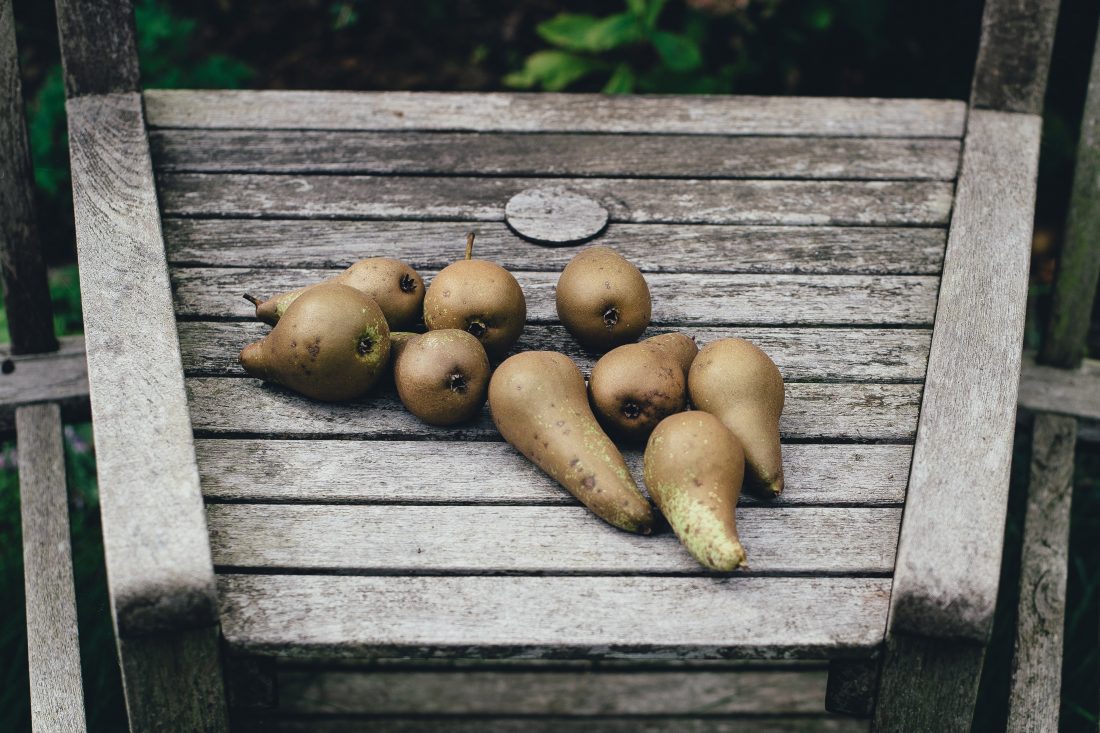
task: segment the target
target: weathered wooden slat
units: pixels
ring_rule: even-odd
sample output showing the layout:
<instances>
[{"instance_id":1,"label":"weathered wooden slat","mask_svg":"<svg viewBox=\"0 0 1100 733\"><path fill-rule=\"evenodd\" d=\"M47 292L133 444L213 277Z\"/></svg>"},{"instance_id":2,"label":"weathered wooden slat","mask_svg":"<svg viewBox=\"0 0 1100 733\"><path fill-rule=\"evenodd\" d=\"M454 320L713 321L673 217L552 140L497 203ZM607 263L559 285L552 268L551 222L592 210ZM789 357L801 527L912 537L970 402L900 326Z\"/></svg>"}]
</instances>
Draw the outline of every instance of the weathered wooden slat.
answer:
<instances>
[{"instance_id":1,"label":"weathered wooden slat","mask_svg":"<svg viewBox=\"0 0 1100 733\"><path fill-rule=\"evenodd\" d=\"M951 227L912 468L892 598L891 624L894 630L936 638L962 638L985 643L990 631L997 596L1018 385L1041 119L1037 116L975 110L971 111L956 208Z\"/></svg>"},{"instance_id":2,"label":"weathered wooden slat","mask_svg":"<svg viewBox=\"0 0 1100 733\"><path fill-rule=\"evenodd\" d=\"M359 259L372 256L395 257L418 269L438 270L461 256L465 231L477 231L476 254L512 270L560 271L578 251L570 247L541 247L524 242L501 223L386 221L326 220L213 220L166 218L163 226L170 262L177 265L302 268L342 268ZM599 238L599 243L616 249L644 272L816 273L821 274L914 274L939 275L946 241L945 229L922 227L829 227L632 224L611 224Z\"/></svg>"},{"instance_id":3,"label":"weathered wooden slat","mask_svg":"<svg viewBox=\"0 0 1100 733\"><path fill-rule=\"evenodd\" d=\"M53 402L59 404L66 420L87 419L88 407L88 382L83 336L61 338L59 351L42 354L31 354L23 356L7 356L0 348L0 362L6 365L0 372L0 430L11 430L14 426L14 412L19 406L44 402Z\"/></svg>"},{"instance_id":4,"label":"weathered wooden slat","mask_svg":"<svg viewBox=\"0 0 1100 733\"><path fill-rule=\"evenodd\" d=\"M120 93L74 97L67 105L76 230L97 458L98 481L108 579L130 723L134 729L151 730L166 726L215 732L227 729L224 694L218 663L217 612L212 564L198 478L156 196L139 93Z\"/></svg>"},{"instance_id":5,"label":"weathered wooden slat","mask_svg":"<svg viewBox=\"0 0 1100 733\"><path fill-rule=\"evenodd\" d=\"M884 660L872 729L884 733L898 731L969 731L972 727L974 710L986 647L973 642L915 637L903 633L890 637L885 646Z\"/></svg>"},{"instance_id":6,"label":"weathered wooden slat","mask_svg":"<svg viewBox=\"0 0 1100 733\"><path fill-rule=\"evenodd\" d=\"M808 325L891 325L928 326L935 315L938 278L929 276L651 274L646 277L653 301L653 323L686 326L731 324L746 325L803 324ZM177 315L188 318L255 319L255 308L240 296L247 292L263 297L311 284L336 274L339 270L296 270L225 268L185 268L172 270L173 292ZM560 272L515 273L527 301L527 323L551 323L557 321L554 291ZM421 273L429 282L433 273Z\"/></svg>"},{"instance_id":7,"label":"weathered wooden slat","mask_svg":"<svg viewBox=\"0 0 1100 733\"><path fill-rule=\"evenodd\" d=\"M486 408L469 424L444 428L427 425L408 413L393 395L377 394L352 403L320 403L253 379L229 378L191 378L187 380L193 430L207 434L310 436L335 436L365 438L411 438L500 440ZM785 439L907 442L913 440L922 387L916 384L839 384L793 383L786 387L786 403L780 428Z\"/></svg>"},{"instance_id":8,"label":"weathered wooden slat","mask_svg":"<svg viewBox=\"0 0 1100 733\"><path fill-rule=\"evenodd\" d=\"M285 670L278 673L279 713L302 714L365 714L394 716L403 714L452 716L477 715L499 717L527 715L594 716L635 715L659 715L818 714L822 711L826 673L822 671L694 671L672 670L643 672L565 671L448 671L374 672Z\"/></svg>"},{"instance_id":9,"label":"weathered wooden slat","mask_svg":"<svg viewBox=\"0 0 1100 733\"><path fill-rule=\"evenodd\" d=\"M1038 114L1042 111L1059 5L1058 0L991 0L985 3L980 44L972 83L971 100L973 107L1012 112Z\"/></svg>"},{"instance_id":10,"label":"weathered wooden slat","mask_svg":"<svg viewBox=\"0 0 1100 733\"><path fill-rule=\"evenodd\" d=\"M52 309L45 266L40 245L34 207L34 183L28 143L13 11L11 0L0 0L0 213L0 271L12 353L33 353L57 350L58 344L53 328Z\"/></svg>"},{"instance_id":11,"label":"weathered wooden slat","mask_svg":"<svg viewBox=\"0 0 1100 733\"><path fill-rule=\"evenodd\" d=\"M132 4L129 0L57 0L56 7L67 98L73 98L81 95L138 92L140 83Z\"/></svg>"},{"instance_id":12,"label":"weathered wooden slat","mask_svg":"<svg viewBox=\"0 0 1100 733\"><path fill-rule=\"evenodd\" d=\"M641 730L647 733L742 733L748 729L756 733L867 733L868 723L857 719L821 715L817 716L782 716L667 717L647 719L642 724L637 717L611 717L571 718L565 717L463 718L394 718L364 719L328 717L278 718L263 716L243 719L239 722L243 730L268 733L359 733L366 725L372 733L520 733L636 733Z\"/></svg>"},{"instance_id":13,"label":"weathered wooden slat","mask_svg":"<svg viewBox=\"0 0 1100 733\"><path fill-rule=\"evenodd\" d=\"M1084 360L1079 368L1073 370L1037 365L1034 354L1025 353L1022 360L1019 390L1019 406L1029 410L1067 415L1089 420L1100 420L1100 360Z\"/></svg>"},{"instance_id":14,"label":"weathered wooden slat","mask_svg":"<svg viewBox=\"0 0 1100 733\"><path fill-rule=\"evenodd\" d=\"M943 100L823 98L733 96L639 96L619 97L592 94L424 93L393 92L373 93L275 91L201 91L147 90L144 95L151 127L366 130L452 130L534 132L599 132L886 137L961 137L965 121L966 103Z\"/></svg>"},{"instance_id":15,"label":"weathered wooden slat","mask_svg":"<svg viewBox=\"0 0 1100 733\"><path fill-rule=\"evenodd\" d=\"M932 331L924 329L767 328L703 328L687 329L700 346L712 340L734 336L747 339L764 349L777 364L786 381L919 381L923 378ZM247 343L261 339L271 328L256 321L209 322L184 321L177 324L185 372L191 376L244 375L238 360L239 350ZM563 327L533 324L526 327L513 351L552 350L563 352L574 360L587 376L598 356L584 352ZM656 327L647 336L673 329ZM4 377L0 375L0 397L3 393Z\"/></svg>"},{"instance_id":16,"label":"weathered wooden slat","mask_svg":"<svg viewBox=\"0 0 1100 733\"><path fill-rule=\"evenodd\" d=\"M71 545L60 410L55 404L20 407L16 412L19 458L20 503L22 520L24 575L26 595L27 644L32 724L37 733L82 733L86 730Z\"/></svg>"},{"instance_id":17,"label":"weathered wooden slat","mask_svg":"<svg viewBox=\"0 0 1100 733\"><path fill-rule=\"evenodd\" d=\"M190 172L470 175L821 179L914 179L953 180L957 171L960 147L958 140L933 139L816 138L715 136L439 133L373 133L317 131L265 131L169 130L151 133L150 142L155 166L159 171Z\"/></svg>"},{"instance_id":18,"label":"weathered wooden slat","mask_svg":"<svg viewBox=\"0 0 1100 733\"><path fill-rule=\"evenodd\" d=\"M557 657L817 658L870 655L882 641L889 594L888 578L646 577L408 577L229 574L217 577L225 640L232 651L281 656L310 656Z\"/></svg>"},{"instance_id":19,"label":"weathered wooden slat","mask_svg":"<svg viewBox=\"0 0 1100 733\"><path fill-rule=\"evenodd\" d=\"M668 179L421 177L167 173L158 177L162 209L165 215L243 218L315 218L460 219L472 221L503 221L506 202L517 193L535 186L563 185L594 198L608 210L612 222L799 225L945 225L950 217L954 184L940 181L801 181Z\"/></svg>"},{"instance_id":20,"label":"weathered wooden slat","mask_svg":"<svg viewBox=\"0 0 1100 733\"><path fill-rule=\"evenodd\" d=\"M196 447L204 495L208 501L359 503L575 504L575 500L540 470L504 443L472 442L433 442L430 446L421 441L273 440L199 439ZM900 505L903 501L912 447L905 445L837 445L797 444L783 446L783 459L787 478L783 494L768 503L779 506L820 505ZM641 486L641 448L623 451L629 467ZM427 454L461 456L461 460L423 460ZM742 504L752 505L760 501L743 494ZM410 465L415 465L415 478L409 474Z\"/></svg>"},{"instance_id":21,"label":"weathered wooden slat","mask_svg":"<svg viewBox=\"0 0 1100 733\"><path fill-rule=\"evenodd\" d=\"M1008 730L1037 730L1047 726L1057 727L1061 702L1062 654L1066 605L1066 582L1068 567L1071 499L1073 492L1074 454L1077 422L1074 418L1043 413L1036 416L1033 428L1031 471L1024 527L1016 632L1009 703Z\"/></svg>"},{"instance_id":22,"label":"weathered wooden slat","mask_svg":"<svg viewBox=\"0 0 1100 733\"><path fill-rule=\"evenodd\" d=\"M582 506L423 506L214 504L206 506L215 566L222 569L404 575L439 574L701 574L705 571L684 549L671 531L647 538L613 529ZM897 508L797 508L745 507L737 512L738 530L753 573L882 574L892 572L901 510Z\"/></svg>"}]
</instances>

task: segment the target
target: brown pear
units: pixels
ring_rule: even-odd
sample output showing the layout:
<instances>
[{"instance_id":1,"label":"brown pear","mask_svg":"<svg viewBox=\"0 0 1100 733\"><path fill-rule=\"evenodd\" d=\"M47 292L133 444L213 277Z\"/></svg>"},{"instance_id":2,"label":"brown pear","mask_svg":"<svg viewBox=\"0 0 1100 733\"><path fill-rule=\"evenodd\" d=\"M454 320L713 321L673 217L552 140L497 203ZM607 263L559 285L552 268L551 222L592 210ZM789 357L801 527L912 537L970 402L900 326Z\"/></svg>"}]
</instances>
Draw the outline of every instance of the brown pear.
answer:
<instances>
[{"instance_id":1,"label":"brown pear","mask_svg":"<svg viewBox=\"0 0 1100 733\"><path fill-rule=\"evenodd\" d=\"M566 266L559 278L556 290L556 305L559 318L571 335L586 349L600 353L617 346L635 341L649 324L651 317L651 298L647 283L638 268L612 249L605 246L591 246L578 253Z\"/></svg>"},{"instance_id":2,"label":"brown pear","mask_svg":"<svg viewBox=\"0 0 1100 733\"><path fill-rule=\"evenodd\" d=\"M468 331L481 342L490 358L494 360L502 358L517 341L524 327L526 318L526 304L523 292L515 277L504 268L492 262L472 258L474 236L471 232L467 237L466 257L446 267L434 277L424 298L424 322L429 330L446 329L458 329Z\"/></svg>"},{"instance_id":3,"label":"brown pear","mask_svg":"<svg viewBox=\"0 0 1100 733\"><path fill-rule=\"evenodd\" d=\"M340 284L320 284L309 289L294 301L263 340L248 345L240 353L240 362L249 375L277 383L312 398L325 401L341 401L355 399L367 393L386 370L390 352L390 333L384 315L373 299L356 289Z\"/></svg>"},{"instance_id":4,"label":"brown pear","mask_svg":"<svg viewBox=\"0 0 1100 733\"><path fill-rule=\"evenodd\" d=\"M323 282L344 284L361 291L373 298L385 315L390 330L403 330L413 328L420 318L425 289L422 279L409 265L392 258L371 258L358 261L339 274ZM307 289L301 288L263 300L246 293L244 297L255 305L257 318L272 325L277 322L292 302Z\"/></svg>"},{"instance_id":5,"label":"brown pear","mask_svg":"<svg viewBox=\"0 0 1100 733\"><path fill-rule=\"evenodd\" d=\"M681 542L696 560L709 569L726 572L745 567L745 553L737 533L735 510L741 491L745 462L740 442L717 418L705 412L688 411L665 418L651 433L644 455L644 477L649 493Z\"/></svg>"},{"instance_id":6,"label":"brown pear","mask_svg":"<svg viewBox=\"0 0 1100 733\"><path fill-rule=\"evenodd\" d=\"M781 494L784 482L780 442L779 423L784 404L784 383L778 368L762 350L749 342L738 338L727 338L708 343L701 350L689 370L688 384L690 399L695 408L711 413L720 419L738 439L743 446L746 464L746 485L772 496Z\"/></svg>"},{"instance_id":7,"label":"brown pear","mask_svg":"<svg viewBox=\"0 0 1100 733\"><path fill-rule=\"evenodd\" d=\"M639 343L620 346L607 353L594 365L589 382L589 390L594 412L610 434L635 442L643 442L662 419L684 409L687 398L687 374L698 349L693 339L681 333L670 333L652 337Z\"/></svg>"},{"instance_id":8,"label":"brown pear","mask_svg":"<svg viewBox=\"0 0 1100 733\"><path fill-rule=\"evenodd\" d=\"M522 352L504 361L492 376L489 388L489 402L493 420L504 439L569 491L597 515L614 526L636 533L649 534L653 521L652 509L635 483L620 452L600 427L589 406L582 373L569 358L558 352Z\"/></svg>"},{"instance_id":9,"label":"brown pear","mask_svg":"<svg viewBox=\"0 0 1100 733\"><path fill-rule=\"evenodd\" d=\"M485 401L491 371L487 355L481 343L468 332L455 329L442 329L415 336L406 342L395 359L394 378L399 397L408 410L426 423L443 426L464 422L477 415Z\"/></svg>"}]
</instances>

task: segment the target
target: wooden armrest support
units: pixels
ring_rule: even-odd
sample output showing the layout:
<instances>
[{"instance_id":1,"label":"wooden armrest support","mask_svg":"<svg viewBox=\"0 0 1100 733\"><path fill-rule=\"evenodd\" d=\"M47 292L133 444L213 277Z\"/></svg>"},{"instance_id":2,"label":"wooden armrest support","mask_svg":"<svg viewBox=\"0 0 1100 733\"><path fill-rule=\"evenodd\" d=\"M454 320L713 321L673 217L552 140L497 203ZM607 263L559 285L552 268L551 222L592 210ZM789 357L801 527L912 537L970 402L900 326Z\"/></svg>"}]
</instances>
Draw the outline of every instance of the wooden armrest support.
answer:
<instances>
[{"instance_id":1,"label":"wooden armrest support","mask_svg":"<svg viewBox=\"0 0 1100 733\"><path fill-rule=\"evenodd\" d=\"M1021 354L1041 120L1039 115L972 110L969 118L955 210L951 224L923 400L898 551L891 603L890 631L939 638L986 642L990 633L999 580Z\"/></svg>"},{"instance_id":2,"label":"wooden armrest support","mask_svg":"<svg viewBox=\"0 0 1100 733\"><path fill-rule=\"evenodd\" d=\"M120 637L216 625L217 613L213 571L195 457L155 189L139 93L84 95L67 103L78 253L106 560L116 628Z\"/></svg>"},{"instance_id":3,"label":"wooden armrest support","mask_svg":"<svg viewBox=\"0 0 1100 733\"><path fill-rule=\"evenodd\" d=\"M12 431L15 426L15 412L18 407L38 403L52 402L60 405L63 419L69 423L88 419L88 385L83 336L73 336L61 339L59 350L42 354L12 355L0 350L0 424L0 433Z\"/></svg>"}]
</instances>

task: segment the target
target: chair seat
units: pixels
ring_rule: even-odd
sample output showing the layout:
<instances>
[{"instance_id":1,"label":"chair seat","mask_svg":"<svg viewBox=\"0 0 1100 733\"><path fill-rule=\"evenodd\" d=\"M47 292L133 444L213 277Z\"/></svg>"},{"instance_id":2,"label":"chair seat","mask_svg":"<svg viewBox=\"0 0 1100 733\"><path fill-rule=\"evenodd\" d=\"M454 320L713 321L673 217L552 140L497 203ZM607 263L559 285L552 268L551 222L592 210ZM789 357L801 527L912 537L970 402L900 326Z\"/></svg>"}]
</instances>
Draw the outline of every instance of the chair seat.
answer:
<instances>
[{"instance_id":1,"label":"chair seat","mask_svg":"<svg viewBox=\"0 0 1100 733\"><path fill-rule=\"evenodd\" d=\"M226 643L234 654L297 658L815 658L873 657L883 642L893 568L954 196L966 107L956 101L352 93L147 91L144 99ZM485 409L475 422L454 428L429 427L404 411L391 390L343 406L316 403L245 376L235 359L240 348L265 333L241 293L268 295L321 280L363 256L404 259L426 277L462 255L465 232L477 231L476 254L513 270L527 295L529 321L517 349L560 349L589 371L593 363L557 322L552 294L558 273L579 248L535 246L516 235L503 220L511 196L541 185L563 185L597 199L611 216L597 243L613 246L644 270L653 294L653 333L682 329L702 343L726 336L747 337L773 356L788 386L781 428L788 489L773 503L743 498L737 517L752 570L724 578L703 572L667 529L648 539L629 535L600 522L499 438ZM627 450L627 459L640 483L640 451Z\"/></svg>"}]
</instances>

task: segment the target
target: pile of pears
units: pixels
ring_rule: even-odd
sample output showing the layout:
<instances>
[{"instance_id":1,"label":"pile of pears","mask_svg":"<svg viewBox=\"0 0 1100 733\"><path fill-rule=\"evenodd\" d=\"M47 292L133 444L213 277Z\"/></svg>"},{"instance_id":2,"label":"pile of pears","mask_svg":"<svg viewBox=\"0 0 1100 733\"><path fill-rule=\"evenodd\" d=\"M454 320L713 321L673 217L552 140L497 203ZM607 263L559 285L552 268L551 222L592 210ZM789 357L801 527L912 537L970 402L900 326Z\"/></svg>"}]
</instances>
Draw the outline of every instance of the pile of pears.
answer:
<instances>
[{"instance_id":1,"label":"pile of pears","mask_svg":"<svg viewBox=\"0 0 1100 733\"><path fill-rule=\"evenodd\" d=\"M476 418L488 398L492 419L503 438L605 521L626 531L650 535L656 520L650 503L634 480L616 443L644 446L644 480L651 498L690 554L707 569L724 572L746 567L746 554L737 534L735 511L743 486L765 497L776 497L784 488L778 424L784 403L784 385L778 368L762 350L745 340L725 337L700 347L684 333L665 333L637 342L651 321L653 300L640 270L608 246L589 246L566 265L556 286L556 313L570 335L588 352L600 355L587 382L572 359L555 351L526 351L506 357L523 332L527 309L522 289L513 275L496 263L473 258L474 234L468 234L465 257L440 270L428 287L411 266L390 258L365 258L329 280L264 300L247 294L259 319L274 326L265 338L242 349L239 360L247 373L322 401L358 400L390 377L403 406L428 425L451 426Z\"/></svg>"}]
</instances>

